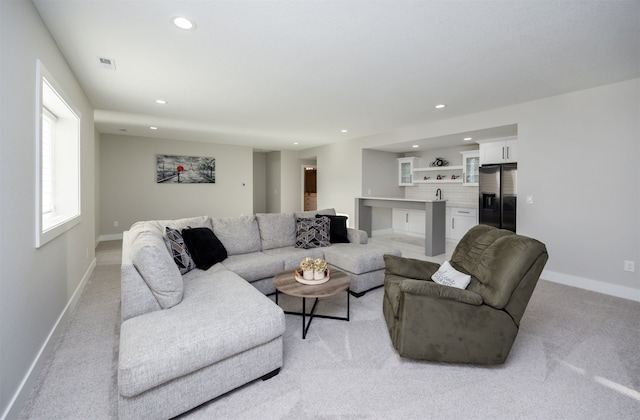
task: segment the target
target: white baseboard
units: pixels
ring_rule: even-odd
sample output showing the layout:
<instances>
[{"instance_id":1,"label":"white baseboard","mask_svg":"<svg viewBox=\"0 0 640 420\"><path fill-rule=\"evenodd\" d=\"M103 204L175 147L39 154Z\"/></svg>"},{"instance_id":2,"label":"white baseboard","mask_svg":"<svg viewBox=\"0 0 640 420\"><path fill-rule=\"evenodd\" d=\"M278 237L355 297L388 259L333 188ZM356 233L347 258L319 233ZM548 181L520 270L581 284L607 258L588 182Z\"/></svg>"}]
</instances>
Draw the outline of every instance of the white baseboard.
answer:
<instances>
[{"instance_id":1,"label":"white baseboard","mask_svg":"<svg viewBox=\"0 0 640 420\"><path fill-rule=\"evenodd\" d=\"M122 240L123 238L123 234L121 233L117 234L114 234L100 235L98 239L98 242L101 242L115 240Z\"/></svg>"},{"instance_id":2,"label":"white baseboard","mask_svg":"<svg viewBox=\"0 0 640 420\"><path fill-rule=\"evenodd\" d=\"M53 350L58 338L65 329L72 313L77 303L88 280L91 276L96 266L96 259L94 258L67 304L55 323L53 327L24 378L0 419L4 420L9 419L19 418L20 414L30 395L32 390L37 383L38 377L44 368L49 357Z\"/></svg>"},{"instance_id":3,"label":"white baseboard","mask_svg":"<svg viewBox=\"0 0 640 420\"><path fill-rule=\"evenodd\" d=\"M541 275L541 279L578 288L596 292L612 296L640 302L640 289L636 289L628 287L616 285L600 281L579 277L561 273L545 270L544 269Z\"/></svg>"}]
</instances>

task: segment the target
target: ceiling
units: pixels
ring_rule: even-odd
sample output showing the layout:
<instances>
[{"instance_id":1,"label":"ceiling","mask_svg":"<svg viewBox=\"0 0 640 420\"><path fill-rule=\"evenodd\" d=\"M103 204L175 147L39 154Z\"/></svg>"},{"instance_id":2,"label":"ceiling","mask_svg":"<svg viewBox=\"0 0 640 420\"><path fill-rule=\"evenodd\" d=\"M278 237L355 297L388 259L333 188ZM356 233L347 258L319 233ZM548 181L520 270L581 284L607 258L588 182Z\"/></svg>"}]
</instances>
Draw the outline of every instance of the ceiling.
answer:
<instances>
[{"instance_id":1,"label":"ceiling","mask_svg":"<svg viewBox=\"0 0 640 420\"><path fill-rule=\"evenodd\" d=\"M300 150L527 101L640 77L640 1L536 1L454 1L238 0L232 1L32 0L95 109L96 129L102 133L243 145L265 150ZM196 22L196 30L185 31L174 27L169 18L182 15ZM449 139L421 139L426 146L463 142L457 133ZM99 57L111 59L116 70L100 64ZM156 98L168 101L164 106L155 103ZM411 151L398 148L389 146L388 151ZM442 110L433 107L440 103L448 105Z\"/></svg>"}]
</instances>

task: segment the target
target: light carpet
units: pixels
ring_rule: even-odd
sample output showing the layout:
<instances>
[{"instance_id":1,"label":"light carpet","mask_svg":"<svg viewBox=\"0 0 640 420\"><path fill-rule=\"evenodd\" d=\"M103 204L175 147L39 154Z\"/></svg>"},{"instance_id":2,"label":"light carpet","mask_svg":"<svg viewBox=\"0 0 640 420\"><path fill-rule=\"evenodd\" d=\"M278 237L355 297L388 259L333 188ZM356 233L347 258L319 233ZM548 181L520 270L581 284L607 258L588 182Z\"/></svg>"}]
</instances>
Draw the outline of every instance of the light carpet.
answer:
<instances>
[{"instance_id":1,"label":"light carpet","mask_svg":"<svg viewBox=\"0 0 640 420\"><path fill-rule=\"evenodd\" d=\"M447 419L636 419L640 412L640 303L608 296L540 280L523 319L520 331L505 365L488 367L411 361L399 357L392 347L382 315L382 288L371 291L359 299L351 298L351 322L315 318L305 341L301 339L301 317L287 314L284 347L284 365L279 375L267 381L255 381L199 407L180 417L186 419ZM101 243L97 251L98 263L82 294L65 334L60 338L21 415L21 419L117 419L116 371L119 330L119 286L120 242ZM318 313L344 316L346 296L342 294L320 302ZM299 309L299 300L281 295L281 304L289 309Z\"/></svg>"}]
</instances>

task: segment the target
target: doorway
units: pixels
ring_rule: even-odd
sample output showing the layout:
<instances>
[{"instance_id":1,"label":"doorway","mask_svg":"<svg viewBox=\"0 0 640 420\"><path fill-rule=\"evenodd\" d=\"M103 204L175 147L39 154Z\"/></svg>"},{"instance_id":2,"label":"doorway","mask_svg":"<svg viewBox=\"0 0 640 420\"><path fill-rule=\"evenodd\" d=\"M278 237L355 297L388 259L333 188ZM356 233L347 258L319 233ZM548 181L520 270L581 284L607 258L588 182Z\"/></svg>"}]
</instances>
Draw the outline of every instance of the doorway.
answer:
<instances>
[{"instance_id":1,"label":"doorway","mask_svg":"<svg viewBox=\"0 0 640 420\"><path fill-rule=\"evenodd\" d=\"M312 211L317 210L317 168L314 166L304 166L304 193L303 191L304 198L304 211Z\"/></svg>"}]
</instances>

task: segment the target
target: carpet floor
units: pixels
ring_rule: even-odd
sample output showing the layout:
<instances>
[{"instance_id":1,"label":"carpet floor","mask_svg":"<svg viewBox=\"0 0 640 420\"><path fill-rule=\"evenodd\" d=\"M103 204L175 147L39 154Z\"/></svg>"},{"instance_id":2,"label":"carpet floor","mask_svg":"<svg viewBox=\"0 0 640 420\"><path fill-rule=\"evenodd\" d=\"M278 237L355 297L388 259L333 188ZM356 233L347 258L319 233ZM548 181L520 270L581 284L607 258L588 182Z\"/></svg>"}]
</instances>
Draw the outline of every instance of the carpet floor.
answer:
<instances>
[{"instance_id":1,"label":"carpet floor","mask_svg":"<svg viewBox=\"0 0 640 420\"><path fill-rule=\"evenodd\" d=\"M381 310L383 290L378 288L357 299L351 297L351 318L349 322L314 318L306 340L301 340L301 317L287 314L284 347L284 365L279 375L269 380L252 382L180 416L184 419L572 419L637 419L640 413L640 303L569 287L541 280L538 284L522 322L520 331L505 365L488 367L411 361L398 356L390 342ZM64 334L60 337L21 415L20 419L117 419L117 370L120 306L120 241L102 242L97 249L97 266L82 294ZM320 302L318 313L344 316L346 297L342 294ZM292 310L299 309L299 301L281 295L282 306Z\"/></svg>"}]
</instances>

